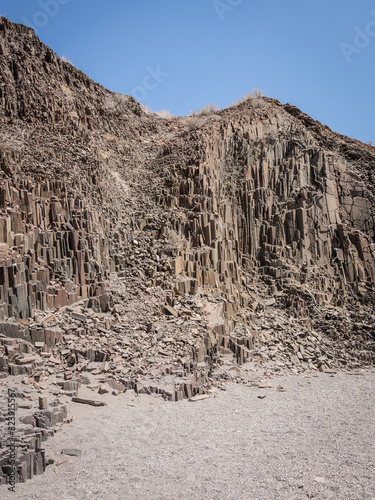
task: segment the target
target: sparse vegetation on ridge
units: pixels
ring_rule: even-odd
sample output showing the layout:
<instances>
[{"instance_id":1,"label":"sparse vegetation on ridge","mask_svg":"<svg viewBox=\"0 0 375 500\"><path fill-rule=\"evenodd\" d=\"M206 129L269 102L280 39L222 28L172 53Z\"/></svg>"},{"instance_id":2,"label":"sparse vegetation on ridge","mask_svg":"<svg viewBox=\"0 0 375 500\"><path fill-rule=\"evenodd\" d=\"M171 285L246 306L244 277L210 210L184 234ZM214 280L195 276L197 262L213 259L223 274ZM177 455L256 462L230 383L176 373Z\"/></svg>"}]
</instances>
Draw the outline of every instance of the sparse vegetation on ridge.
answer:
<instances>
[{"instance_id":1,"label":"sparse vegetation on ridge","mask_svg":"<svg viewBox=\"0 0 375 500\"><path fill-rule=\"evenodd\" d=\"M244 94L241 98L236 101L233 102L231 106L235 106L242 103L247 101L251 99L253 100L258 99L262 99L260 98L264 97L264 92L258 89L254 88L253 88L251 92L247 94Z\"/></svg>"},{"instance_id":2,"label":"sparse vegetation on ridge","mask_svg":"<svg viewBox=\"0 0 375 500\"><path fill-rule=\"evenodd\" d=\"M147 105L143 104L141 104L141 108L145 114L153 114L162 118L168 119L173 117L172 113L168 110L164 109L156 112L152 111L151 107Z\"/></svg>"},{"instance_id":3,"label":"sparse vegetation on ridge","mask_svg":"<svg viewBox=\"0 0 375 500\"><path fill-rule=\"evenodd\" d=\"M190 115L193 116L206 116L211 115L218 111L219 109L219 107L215 104L205 104L201 109L197 110L192 110Z\"/></svg>"},{"instance_id":4,"label":"sparse vegetation on ridge","mask_svg":"<svg viewBox=\"0 0 375 500\"><path fill-rule=\"evenodd\" d=\"M164 119L172 118L173 116L171 112L168 110L164 109L154 113L161 118L166 118Z\"/></svg>"}]
</instances>

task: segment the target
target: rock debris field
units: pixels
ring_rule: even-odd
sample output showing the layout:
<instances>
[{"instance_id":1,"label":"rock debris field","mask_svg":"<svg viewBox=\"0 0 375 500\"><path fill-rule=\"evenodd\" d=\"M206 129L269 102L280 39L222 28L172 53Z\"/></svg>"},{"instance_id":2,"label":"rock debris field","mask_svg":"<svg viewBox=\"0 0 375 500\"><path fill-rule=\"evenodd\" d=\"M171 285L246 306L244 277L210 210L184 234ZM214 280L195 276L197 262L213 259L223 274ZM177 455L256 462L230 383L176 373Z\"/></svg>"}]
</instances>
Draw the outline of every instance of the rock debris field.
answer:
<instances>
[{"instance_id":1,"label":"rock debris field","mask_svg":"<svg viewBox=\"0 0 375 500\"><path fill-rule=\"evenodd\" d=\"M375 419L373 411L374 369L355 372L323 373L312 376L283 376L270 379L266 388L229 384L226 391L219 391L204 399L193 402L187 400L171 403L153 395L136 395L130 390L121 399L107 393L108 406L88 410L86 405L72 405L74 420L46 443L48 456L54 456L55 463L48 466L44 474L16 486L16 493L10 493L4 485L0 491L2 499L108 499L250 499L254 500L285 499L375 499L374 458ZM62 455L61 451L68 448L81 450L81 457Z\"/></svg>"}]
</instances>

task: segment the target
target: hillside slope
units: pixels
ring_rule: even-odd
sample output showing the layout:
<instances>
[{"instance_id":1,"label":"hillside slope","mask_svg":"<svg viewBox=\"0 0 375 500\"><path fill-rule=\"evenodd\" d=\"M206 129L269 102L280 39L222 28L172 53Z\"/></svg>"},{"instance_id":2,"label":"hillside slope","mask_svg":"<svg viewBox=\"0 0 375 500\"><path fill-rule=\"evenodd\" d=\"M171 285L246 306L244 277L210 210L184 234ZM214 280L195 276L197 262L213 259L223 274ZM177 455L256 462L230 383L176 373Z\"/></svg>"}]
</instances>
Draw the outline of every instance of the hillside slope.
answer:
<instances>
[{"instance_id":1,"label":"hillside slope","mask_svg":"<svg viewBox=\"0 0 375 500\"><path fill-rule=\"evenodd\" d=\"M70 305L81 299L90 299L90 305L104 311L111 309L111 297L106 283L111 272L120 273L129 284L135 275L141 289L169 288L171 304L176 293L194 294L203 288L216 290L222 300L226 332L241 324L251 326L265 302L289 311L297 317L309 316L321 306L346 307L360 313L374 304L375 253L374 236L375 198L374 194L375 148L336 134L293 107L268 98L253 99L205 118L192 117L165 119L144 113L135 99L110 92L61 59L38 40L33 30L1 18L0 27L0 102L1 220L0 305L2 318L33 319L37 311Z\"/></svg>"},{"instance_id":2,"label":"hillside slope","mask_svg":"<svg viewBox=\"0 0 375 500\"><path fill-rule=\"evenodd\" d=\"M37 395L76 397L82 383L101 395L110 390L116 396L130 388L137 393L157 393L172 401L203 394L229 380L250 384L249 372L271 374L289 371L293 373L350 369L373 363L375 350L375 148L331 131L293 106L261 96L207 116L161 118L153 113L146 113L133 98L108 91L59 57L36 37L33 30L0 17L0 379L5 393L11 380L17 398L28 400L17 435L21 443L17 481L23 481L45 470L45 457L40 443L52 432L45 429L67 419L67 408L58 401L37 403ZM0 449L0 484L7 482L9 449ZM7 410L0 405L1 422Z\"/></svg>"}]
</instances>

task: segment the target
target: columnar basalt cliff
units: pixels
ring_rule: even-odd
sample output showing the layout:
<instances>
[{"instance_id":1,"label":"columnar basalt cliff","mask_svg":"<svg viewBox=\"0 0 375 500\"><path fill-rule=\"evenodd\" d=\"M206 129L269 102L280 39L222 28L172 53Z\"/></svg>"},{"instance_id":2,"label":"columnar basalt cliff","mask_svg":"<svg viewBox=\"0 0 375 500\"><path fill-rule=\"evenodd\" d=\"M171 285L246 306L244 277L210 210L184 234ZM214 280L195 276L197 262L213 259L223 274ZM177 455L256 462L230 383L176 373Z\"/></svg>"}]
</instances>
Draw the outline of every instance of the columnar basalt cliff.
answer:
<instances>
[{"instance_id":1,"label":"columnar basalt cliff","mask_svg":"<svg viewBox=\"0 0 375 500\"><path fill-rule=\"evenodd\" d=\"M295 108L267 98L256 98L200 120L174 118L167 120L145 113L133 98L109 92L61 59L38 40L32 29L2 19L0 24L1 84L1 228L0 305L2 318L28 319L37 311L62 307L86 298L97 310L107 311L112 301L105 283L111 273L134 267L145 279L144 286L169 285L173 293L196 293L200 287L216 288L225 299L224 312L227 330L233 330L238 323L252 325L259 285L276 299L276 304L307 315L307 306L373 304L375 250L374 243L374 148L334 133ZM134 259L134 240L138 237L145 248L155 244L147 259ZM160 241L171 243L163 262L158 255L157 248Z\"/></svg>"},{"instance_id":2,"label":"columnar basalt cliff","mask_svg":"<svg viewBox=\"0 0 375 500\"><path fill-rule=\"evenodd\" d=\"M133 99L110 93L70 66L62 62L52 51L39 42L32 30L12 24L3 19L0 26L1 38L1 164L2 168L1 195L2 218L0 235L2 247L1 278L1 317L26 318L32 316L34 310L65 306L87 297L100 297L103 293L103 279L116 269L117 262L136 223L136 213L132 213L131 204L126 198L130 188L113 166L130 169L147 154L147 144L142 150L142 136L147 136L146 141L150 140L157 130L151 119L143 116L140 107ZM131 171L127 178L136 174ZM142 192L138 199L142 203Z\"/></svg>"},{"instance_id":3,"label":"columnar basalt cliff","mask_svg":"<svg viewBox=\"0 0 375 500\"><path fill-rule=\"evenodd\" d=\"M333 133L327 128L311 120L306 127L307 117L291 106L283 106L270 99L259 99L222 112L218 120L210 121L196 136L200 149L198 159L193 158L191 164L172 163L175 181L169 200L170 206L184 209L186 221L176 220L176 228L189 239L189 252L182 253L184 261L189 261L189 255L209 249L210 286L226 282L225 289L232 294L227 277L237 284L236 306L250 309L245 293L253 288L248 278L255 275L268 285L273 293L297 290L311 298L316 305L329 304L333 306L366 302L373 299L375 249L374 244L374 193L373 184L375 168L373 148ZM205 283L203 277L198 286ZM293 300L289 294L287 301Z\"/></svg>"},{"instance_id":4,"label":"columnar basalt cliff","mask_svg":"<svg viewBox=\"0 0 375 500\"><path fill-rule=\"evenodd\" d=\"M75 395L87 376L106 375L113 391L155 392L173 400L200 395L226 379L245 381L239 367L247 358L256 363L273 362L276 371L282 367L294 371L354 368L373 362L375 341L375 148L335 133L294 107L262 96L205 116L163 118L144 111L133 98L110 92L58 57L35 36L33 30L0 17L0 372L4 377L21 375L40 393L40 380L55 380L63 394ZM29 456L36 451L28 447L18 481L44 470L43 454L34 470Z\"/></svg>"}]
</instances>

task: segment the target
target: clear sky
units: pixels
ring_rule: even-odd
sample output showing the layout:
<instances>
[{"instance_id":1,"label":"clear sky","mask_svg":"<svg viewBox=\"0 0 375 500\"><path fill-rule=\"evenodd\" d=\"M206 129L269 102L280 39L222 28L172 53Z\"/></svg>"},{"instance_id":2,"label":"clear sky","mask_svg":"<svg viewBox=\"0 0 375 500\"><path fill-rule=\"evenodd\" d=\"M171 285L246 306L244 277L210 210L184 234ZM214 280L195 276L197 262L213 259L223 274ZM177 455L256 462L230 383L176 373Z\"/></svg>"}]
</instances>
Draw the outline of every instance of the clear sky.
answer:
<instances>
[{"instance_id":1,"label":"clear sky","mask_svg":"<svg viewBox=\"0 0 375 500\"><path fill-rule=\"evenodd\" d=\"M167 108L174 115L185 115L207 103L215 103L222 109L254 88L261 89L267 96L296 105L305 112L338 132L366 142L375 138L375 0L77 0L1 0L0 13L10 19L36 28L38 37L60 56L64 56L93 79L113 91L133 95L156 111Z\"/></svg>"}]
</instances>

